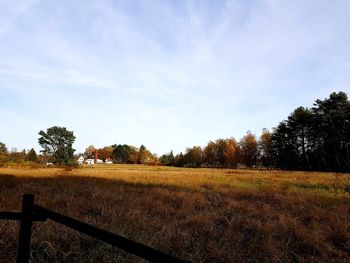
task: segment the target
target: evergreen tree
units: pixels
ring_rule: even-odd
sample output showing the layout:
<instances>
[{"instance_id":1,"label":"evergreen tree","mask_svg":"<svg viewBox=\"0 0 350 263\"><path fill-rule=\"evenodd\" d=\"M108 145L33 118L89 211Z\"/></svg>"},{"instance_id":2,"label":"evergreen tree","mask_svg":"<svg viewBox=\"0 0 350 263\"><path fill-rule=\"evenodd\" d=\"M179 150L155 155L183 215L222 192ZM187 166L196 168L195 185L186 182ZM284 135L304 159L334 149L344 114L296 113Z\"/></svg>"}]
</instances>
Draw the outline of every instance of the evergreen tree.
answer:
<instances>
[{"instance_id":1,"label":"evergreen tree","mask_svg":"<svg viewBox=\"0 0 350 263\"><path fill-rule=\"evenodd\" d=\"M33 148L29 151L28 156L28 161L36 162L37 160L37 156L36 152Z\"/></svg>"},{"instance_id":2,"label":"evergreen tree","mask_svg":"<svg viewBox=\"0 0 350 263\"><path fill-rule=\"evenodd\" d=\"M46 132L42 131L38 132L41 137L39 137L38 141L41 146L44 150L42 150L43 153L52 154L54 161L54 163L59 164L69 164L74 161L73 155L75 150L72 146L74 142L76 137L74 135L72 131L69 131L64 127L53 126L55 127L48 128Z\"/></svg>"}]
</instances>

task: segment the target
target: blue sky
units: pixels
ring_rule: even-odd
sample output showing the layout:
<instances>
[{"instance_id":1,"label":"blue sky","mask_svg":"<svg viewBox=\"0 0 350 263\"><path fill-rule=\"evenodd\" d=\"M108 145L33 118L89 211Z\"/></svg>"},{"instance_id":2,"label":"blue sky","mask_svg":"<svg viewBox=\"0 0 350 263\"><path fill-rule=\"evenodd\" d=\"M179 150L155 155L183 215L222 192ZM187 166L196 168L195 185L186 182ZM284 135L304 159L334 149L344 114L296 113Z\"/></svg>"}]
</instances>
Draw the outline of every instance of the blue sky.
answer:
<instances>
[{"instance_id":1,"label":"blue sky","mask_svg":"<svg viewBox=\"0 0 350 263\"><path fill-rule=\"evenodd\" d=\"M56 125L73 130L77 138L74 146L80 153L90 144L100 147L117 143L147 146L151 151L160 154L173 150L177 152L184 151L186 147L195 145L204 146L211 139L234 137L238 140L249 130L259 136L263 128L273 128L299 105L311 107L314 100L327 97L333 91L350 91L350 0L328 1L324 0L294 1L264 0L202 1L172 0L114 1L102 0L78 1L0 0L0 140L9 147L41 149L37 143L38 131Z\"/></svg>"}]
</instances>

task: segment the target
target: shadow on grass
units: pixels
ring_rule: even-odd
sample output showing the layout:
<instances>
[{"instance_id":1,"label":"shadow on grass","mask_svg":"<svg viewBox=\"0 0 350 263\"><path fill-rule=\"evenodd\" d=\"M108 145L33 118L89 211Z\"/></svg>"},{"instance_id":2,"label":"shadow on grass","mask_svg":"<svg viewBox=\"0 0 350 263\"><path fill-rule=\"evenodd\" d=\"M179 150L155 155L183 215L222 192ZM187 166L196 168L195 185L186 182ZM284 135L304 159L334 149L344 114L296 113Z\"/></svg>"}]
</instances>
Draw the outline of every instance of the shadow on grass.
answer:
<instances>
[{"instance_id":1,"label":"shadow on grass","mask_svg":"<svg viewBox=\"0 0 350 263\"><path fill-rule=\"evenodd\" d=\"M129 182L125 180L116 179L110 178L101 178L88 176L62 175L57 174L53 178L52 176L48 177L22 177L16 176L9 174L0 174L0 189L11 189L21 185L36 183L43 184L43 186L51 184L51 183L61 185L69 185L70 183L88 185L96 184L101 185L105 185L119 187L131 187L143 189L160 188L172 191L186 190L190 191L194 189L194 188L178 186L169 184L145 182L144 183L138 182Z\"/></svg>"},{"instance_id":2,"label":"shadow on grass","mask_svg":"<svg viewBox=\"0 0 350 263\"><path fill-rule=\"evenodd\" d=\"M8 174L3 174L1 175L0 176L0 191L2 190L14 188L20 183L20 181L18 177Z\"/></svg>"},{"instance_id":3,"label":"shadow on grass","mask_svg":"<svg viewBox=\"0 0 350 263\"><path fill-rule=\"evenodd\" d=\"M0 210L16 210L20 208L21 196L25 193L34 193L38 204L53 210L73 217L181 257L196 262L242 262L246 261L261 262L275 262L310 261L315 260L332 262L331 258L342 257L349 259L350 231L349 203L345 203L339 199L311 197L307 195L292 193L287 190L263 188L240 189L225 185L215 186L208 184L197 187L180 186L163 183L147 182L132 182L125 180L63 174L52 177L19 177L7 174L0 176ZM37 259L46 253L41 244L52 243L55 249L50 254L50 259L71 253L78 254L71 262L80 262L87 258L85 262L98 261L105 255L112 262L120 254L109 251L106 247L97 245L93 242L86 248L85 239L53 225L36 226L43 229L43 233L36 231L37 236L34 244L37 248L36 262L44 262ZM91 259L87 256L90 250L98 251ZM50 227L50 232L46 233L45 227ZM257 186L263 182L256 181Z\"/></svg>"}]
</instances>

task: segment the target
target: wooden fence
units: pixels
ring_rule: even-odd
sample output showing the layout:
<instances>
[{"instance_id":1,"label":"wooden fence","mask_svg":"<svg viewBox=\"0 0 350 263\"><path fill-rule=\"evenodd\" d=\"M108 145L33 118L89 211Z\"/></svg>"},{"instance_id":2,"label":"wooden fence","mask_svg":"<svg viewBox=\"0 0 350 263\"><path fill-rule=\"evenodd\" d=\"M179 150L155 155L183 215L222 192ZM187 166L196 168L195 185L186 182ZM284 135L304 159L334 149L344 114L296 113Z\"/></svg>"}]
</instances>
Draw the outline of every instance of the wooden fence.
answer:
<instances>
[{"instance_id":1,"label":"wooden fence","mask_svg":"<svg viewBox=\"0 0 350 263\"><path fill-rule=\"evenodd\" d=\"M187 262L170 255L169 255L150 247L115 234L69 217L37 205L34 202L34 195L28 194L23 195L21 212L0 212L0 219L7 220L16 220L20 221L20 229L17 256L17 263L28 263L30 258L30 246L32 227L33 222L43 222L49 219L92 237L105 242L111 245L119 248L127 252L152 262L167 262L171 263L182 262Z\"/></svg>"}]
</instances>

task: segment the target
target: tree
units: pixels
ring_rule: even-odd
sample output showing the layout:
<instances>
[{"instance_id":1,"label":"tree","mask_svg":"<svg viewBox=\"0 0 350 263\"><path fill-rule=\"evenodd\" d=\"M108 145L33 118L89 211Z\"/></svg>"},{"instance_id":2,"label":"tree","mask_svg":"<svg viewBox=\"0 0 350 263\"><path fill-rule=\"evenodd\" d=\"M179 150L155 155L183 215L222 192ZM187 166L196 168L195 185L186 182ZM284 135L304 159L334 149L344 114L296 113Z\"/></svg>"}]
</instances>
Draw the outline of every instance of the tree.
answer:
<instances>
[{"instance_id":1,"label":"tree","mask_svg":"<svg viewBox=\"0 0 350 263\"><path fill-rule=\"evenodd\" d=\"M8 161L8 155L7 157L8 151L6 145L4 143L0 142L0 165L2 165Z\"/></svg>"},{"instance_id":2,"label":"tree","mask_svg":"<svg viewBox=\"0 0 350 263\"><path fill-rule=\"evenodd\" d=\"M111 146L107 146L97 150L98 156L98 157L104 161L108 159L112 158L113 147Z\"/></svg>"},{"instance_id":3,"label":"tree","mask_svg":"<svg viewBox=\"0 0 350 263\"><path fill-rule=\"evenodd\" d=\"M7 153L8 151L6 145L4 143L0 142L0 153Z\"/></svg>"},{"instance_id":4,"label":"tree","mask_svg":"<svg viewBox=\"0 0 350 263\"><path fill-rule=\"evenodd\" d=\"M200 146L193 146L192 148L188 148L186 149L186 153L184 156L184 161L186 166L199 168L201 166L203 158L203 152Z\"/></svg>"},{"instance_id":5,"label":"tree","mask_svg":"<svg viewBox=\"0 0 350 263\"><path fill-rule=\"evenodd\" d=\"M28 156L28 161L36 162L37 160L37 156L36 152L33 148L29 151Z\"/></svg>"},{"instance_id":6,"label":"tree","mask_svg":"<svg viewBox=\"0 0 350 263\"><path fill-rule=\"evenodd\" d=\"M273 131L271 135L271 145L274 162L276 167L284 169L298 169L340 171L350 171L350 102L347 96L344 92L334 92L327 98L323 100L316 100L313 108L309 109L303 107L299 107L290 114L287 120L281 122Z\"/></svg>"},{"instance_id":7,"label":"tree","mask_svg":"<svg viewBox=\"0 0 350 263\"><path fill-rule=\"evenodd\" d=\"M295 165L303 169L307 169L309 166L309 159L307 153L307 149L309 144L308 141L309 141L308 136L311 130L311 126L312 114L309 109L303 107L299 107L293 111L291 115L288 118L288 125L290 129L293 134L294 144L297 148L296 150L298 154L298 158L296 161Z\"/></svg>"},{"instance_id":8,"label":"tree","mask_svg":"<svg viewBox=\"0 0 350 263\"><path fill-rule=\"evenodd\" d=\"M175 156L174 158L173 151L171 151L171 152L167 154L163 154L159 159L160 162L168 166L173 166L174 164Z\"/></svg>"},{"instance_id":9,"label":"tree","mask_svg":"<svg viewBox=\"0 0 350 263\"><path fill-rule=\"evenodd\" d=\"M184 165L184 156L182 152L181 152L175 156L174 161L174 166L179 167L183 167Z\"/></svg>"},{"instance_id":10,"label":"tree","mask_svg":"<svg viewBox=\"0 0 350 263\"><path fill-rule=\"evenodd\" d=\"M234 138L227 139L218 139L214 142L210 140L207 145L203 151L203 160L207 166L213 167L217 167L236 168L238 165L239 150L239 146Z\"/></svg>"},{"instance_id":11,"label":"tree","mask_svg":"<svg viewBox=\"0 0 350 263\"><path fill-rule=\"evenodd\" d=\"M138 158L137 163L140 164L144 163L146 159L147 152L147 148L143 145L141 145L138 152Z\"/></svg>"},{"instance_id":12,"label":"tree","mask_svg":"<svg viewBox=\"0 0 350 263\"><path fill-rule=\"evenodd\" d=\"M3 154L8 152L6 145L4 143L0 142L0 153L4 153Z\"/></svg>"},{"instance_id":13,"label":"tree","mask_svg":"<svg viewBox=\"0 0 350 263\"><path fill-rule=\"evenodd\" d=\"M85 150L84 154L86 157L87 158L95 158L96 149L93 145L89 145L91 146L88 146Z\"/></svg>"},{"instance_id":14,"label":"tree","mask_svg":"<svg viewBox=\"0 0 350 263\"><path fill-rule=\"evenodd\" d=\"M217 158L216 143L212 141L209 141L206 147L204 148L203 153L204 157L203 158L206 165L209 166L213 167L217 166Z\"/></svg>"},{"instance_id":15,"label":"tree","mask_svg":"<svg viewBox=\"0 0 350 263\"><path fill-rule=\"evenodd\" d=\"M129 146L125 144L124 145L118 144L120 145L113 145L114 150L113 148L112 157L114 162L117 163L121 164L122 163L128 163L130 158L131 150L130 146Z\"/></svg>"},{"instance_id":16,"label":"tree","mask_svg":"<svg viewBox=\"0 0 350 263\"><path fill-rule=\"evenodd\" d=\"M289 125L287 121L281 121L277 127L273 129L273 132L271 136L271 143L273 158L275 162L276 167L283 169L296 169L296 165L299 159L297 148L295 142L294 134Z\"/></svg>"},{"instance_id":17,"label":"tree","mask_svg":"<svg viewBox=\"0 0 350 263\"><path fill-rule=\"evenodd\" d=\"M230 138L225 140L224 160L224 166L228 168L237 168L238 164L238 158L239 148L234 138Z\"/></svg>"},{"instance_id":18,"label":"tree","mask_svg":"<svg viewBox=\"0 0 350 263\"><path fill-rule=\"evenodd\" d=\"M225 163L225 159L226 143L224 139L218 139L215 141L216 159L216 165L220 167L224 167Z\"/></svg>"},{"instance_id":19,"label":"tree","mask_svg":"<svg viewBox=\"0 0 350 263\"><path fill-rule=\"evenodd\" d=\"M258 154L258 144L255 135L248 131L246 135L242 138L239 144L240 146L240 152L241 160L244 165L248 167L252 167L257 164L256 163Z\"/></svg>"},{"instance_id":20,"label":"tree","mask_svg":"<svg viewBox=\"0 0 350 263\"><path fill-rule=\"evenodd\" d=\"M129 146L129 154L128 163L137 164L138 160L138 151L137 147L133 146Z\"/></svg>"},{"instance_id":21,"label":"tree","mask_svg":"<svg viewBox=\"0 0 350 263\"><path fill-rule=\"evenodd\" d=\"M54 163L57 164L70 164L74 159L73 155L75 150L72 147L76 137L74 135L72 131L68 131L65 127L54 126L48 129L45 133L42 129L39 133L40 137L39 136L38 142L43 149L41 152L53 155Z\"/></svg>"},{"instance_id":22,"label":"tree","mask_svg":"<svg viewBox=\"0 0 350 263\"><path fill-rule=\"evenodd\" d=\"M138 164L155 163L158 161L158 158L153 154L143 145L141 145L138 152L137 162Z\"/></svg>"},{"instance_id":23,"label":"tree","mask_svg":"<svg viewBox=\"0 0 350 263\"><path fill-rule=\"evenodd\" d=\"M268 168L269 169L271 168L273 160L272 147L272 141L271 134L268 129L263 129L262 133L259 140L260 161L263 166Z\"/></svg>"},{"instance_id":24,"label":"tree","mask_svg":"<svg viewBox=\"0 0 350 263\"><path fill-rule=\"evenodd\" d=\"M315 130L313 132L314 138L316 142L316 148L321 155L320 158L323 162L324 168L328 170L341 171L350 170L350 102L345 92L333 92L329 97L324 100L317 100L314 104L315 108L312 108L314 117L314 126Z\"/></svg>"}]
</instances>

